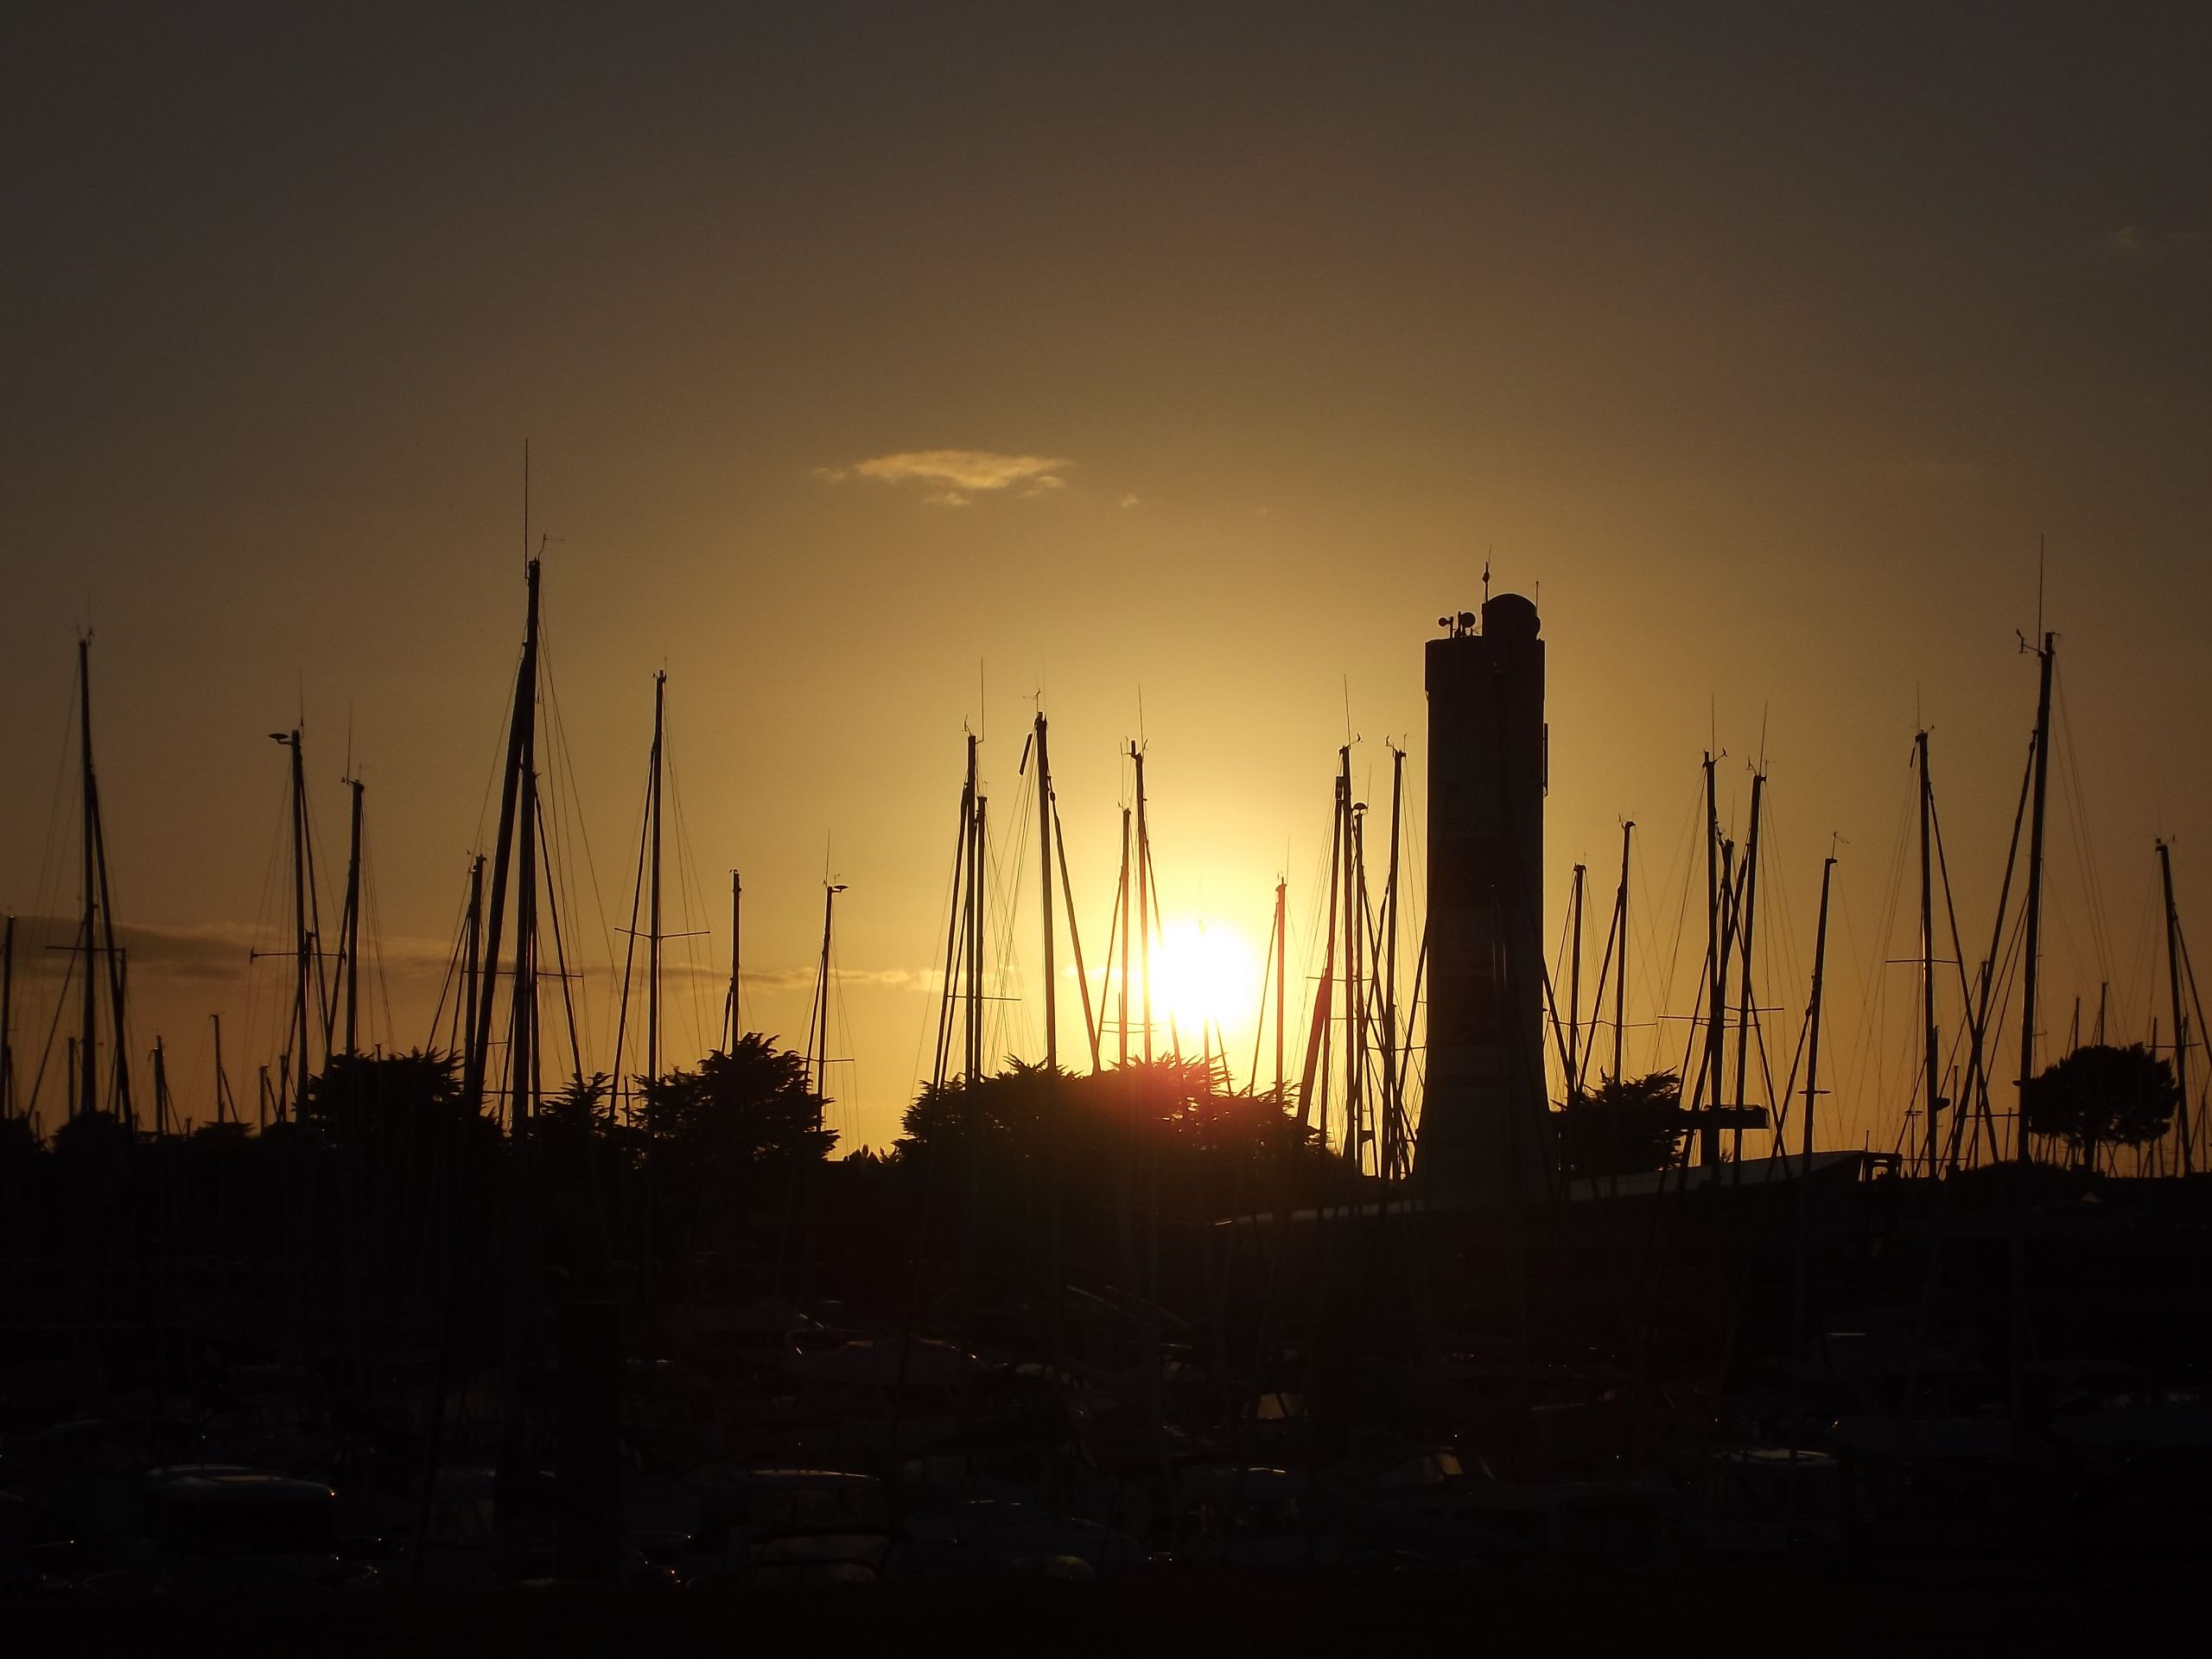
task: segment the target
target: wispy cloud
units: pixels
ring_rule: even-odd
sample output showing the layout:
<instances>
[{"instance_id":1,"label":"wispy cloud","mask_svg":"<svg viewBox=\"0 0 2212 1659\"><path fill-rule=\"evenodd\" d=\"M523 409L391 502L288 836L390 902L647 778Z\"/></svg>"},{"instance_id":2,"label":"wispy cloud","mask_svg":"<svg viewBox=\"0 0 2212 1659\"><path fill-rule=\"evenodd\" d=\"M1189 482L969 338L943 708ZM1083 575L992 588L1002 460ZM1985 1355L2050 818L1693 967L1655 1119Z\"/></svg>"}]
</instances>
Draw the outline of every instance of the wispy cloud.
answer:
<instances>
[{"instance_id":1,"label":"wispy cloud","mask_svg":"<svg viewBox=\"0 0 2212 1659\"><path fill-rule=\"evenodd\" d=\"M854 478L919 489L925 504L954 507L968 505L976 495L1011 492L1024 498L1046 495L1065 487L1065 472L1074 464L1065 458L963 449L935 449L898 453L860 461L848 466L817 467L812 474L823 482L840 483Z\"/></svg>"},{"instance_id":2,"label":"wispy cloud","mask_svg":"<svg viewBox=\"0 0 2212 1659\"><path fill-rule=\"evenodd\" d=\"M2164 231L2132 223L2121 226L2106 238L2106 248L2117 258L2132 261L2145 261L2169 255L2196 253L2212 241L2212 236L2202 231Z\"/></svg>"}]
</instances>

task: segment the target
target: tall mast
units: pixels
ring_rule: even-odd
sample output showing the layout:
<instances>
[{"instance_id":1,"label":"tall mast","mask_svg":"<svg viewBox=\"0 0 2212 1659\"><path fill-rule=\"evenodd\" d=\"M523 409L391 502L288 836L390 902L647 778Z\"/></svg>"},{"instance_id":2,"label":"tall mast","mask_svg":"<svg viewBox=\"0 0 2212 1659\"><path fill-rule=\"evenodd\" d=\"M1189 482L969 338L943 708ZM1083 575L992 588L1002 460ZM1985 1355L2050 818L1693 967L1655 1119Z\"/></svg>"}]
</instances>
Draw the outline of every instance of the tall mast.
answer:
<instances>
[{"instance_id":1,"label":"tall mast","mask_svg":"<svg viewBox=\"0 0 2212 1659\"><path fill-rule=\"evenodd\" d=\"M824 922L818 971L816 1017L810 1022L813 1028L810 1047L817 1102L816 1128L821 1128L826 1103L826 1076L834 898L847 888L845 885L824 881Z\"/></svg>"},{"instance_id":2,"label":"tall mast","mask_svg":"<svg viewBox=\"0 0 2212 1659\"><path fill-rule=\"evenodd\" d=\"M1351 802L1348 745L1343 760L1348 818L1348 862L1344 896L1345 924L1346 1056L1345 1148L1347 1159L1357 1169L1362 1166L1368 1107L1365 1095L1366 1007L1363 994L1365 918L1365 891L1363 851L1363 806Z\"/></svg>"},{"instance_id":3,"label":"tall mast","mask_svg":"<svg viewBox=\"0 0 2212 1659\"><path fill-rule=\"evenodd\" d=\"M1137 907L1138 950L1143 977L1141 1013L1143 1058L1148 1067L1153 1060L1151 906L1149 900L1149 853L1143 751L1133 742L1129 750L1135 765L1136 857L1135 897Z\"/></svg>"},{"instance_id":4,"label":"tall mast","mask_svg":"<svg viewBox=\"0 0 2212 1659\"><path fill-rule=\"evenodd\" d=\"M456 1020L456 1030L473 1029L478 995L483 942L483 916L485 858L480 853L472 858L465 933L461 1006L462 1020Z\"/></svg>"},{"instance_id":5,"label":"tall mast","mask_svg":"<svg viewBox=\"0 0 2212 1659\"><path fill-rule=\"evenodd\" d=\"M1052 798L1047 747L1047 722L1040 709L1034 716L1033 728L1037 763L1037 794L1040 861L1043 994L1046 1070L1057 1071L1057 1039L1052 821Z\"/></svg>"},{"instance_id":6,"label":"tall mast","mask_svg":"<svg viewBox=\"0 0 2212 1659\"><path fill-rule=\"evenodd\" d=\"M654 723L649 793L651 850L647 1006L646 1075L651 1079L658 1077L661 968L663 934L662 887L663 833L662 795L665 671L655 673Z\"/></svg>"},{"instance_id":7,"label":"tall mast","mask_svg":"<svg viewBox=\"0 0 2212 1659\"><path fill-rule=\"evenodd\" d=\"M1573 867L1570 900L1570 922L1571 936L1566 1090L1570 1097L1574 1094L1579 1073L1579 1035L1584 923L1586 866L1579 862Z\"/></svg>"},{"instance_id":8,"label":"tall mast","mask_svg":"<svg viewBox=\"0 0 2212 1659\"><path fill-rule=\"evenodd\" d=\"M362 831L363 784L359 779L347 779L351 796L348 869L343 925L343 948L345 954L345 1007L344 1052L350 1056L357 1052Z\"/></svg>"},{"instance_id":9,"label":"tall mast","mask_svg":"<svg viewBox=\"0 0 2212 1659\"><path fill-rule=\"evenodd\" d=\"M296 1114L306 1091L309 1063L310 1025L308 1010L314 949L308 906L303 763L301 730L296 727L288 733L271 733L270 738L289 751L290 763L292 859L295 893L296 957L295 1007L292 1025L292 1109ZM280 1122L285 1116L283 1096L279 1094L277 1116Z\"/></svg>"},{"instance_id":10,"label":"tall mast","mask_svg":"<svg viewBox=\"0 0 2212 1659\"><path fill-rule=\"evenodd\" d=\"M1276 955L1275 968L1275 1017L1274 1084L1276 1102L1279 1109L1284 1101L1285 1077L1285 1020L1287 1011L1287 991L1285 982L1287 954L1286 932L1287 915L1287 879L1279 879L1275 893L1274 938Z\"/></svg>"},{"instance_id":11,"label":"tall mast","mask_svg":"<svg viewBox=\"0 0 2212 1659\"><path fill-rule=\"evenodd\" d=\"M78 1080L77 1110L90 1111L97 1107L96 1027L97 1012L97 976L94 972L98 911L96 847L98 812L96 780L93 769L89 694L88 639L80 638L79 645L82 829L82 934L84 976L81 1007L81 1032L76 1055Z\"/></svg>"},{"instance_id":12,"label":"tall mast","mask_svg":"<svg viewBox=\"0 0 2212 1659\"><path fill-rule=\"evenodd\" d=\"M166 1075L164 1046L162 1038L157 1034L151 1055L152 1077L154 1091L155 1133L157 1138L165 1138L169 1132L169 1094Z\"/></svg>"},{"instance_id":13,"label":"tall mast","mask_svg":"<svg viewBox=\"0 0 2212 1659\"><path fill-rule=\"evenodd\" d=\"M1818 1054L1825 955L1832 874L1836 860L1832 855L1824 861L1807 1034L1808 1065L1801 1135L1802 1156L1796 1224L1792 1318L1791 1417L1796 1419L1799 1381L1805 1370L1807 1285L1810 1237L1811 1192L1810 1180L1814 1148Z\"/></svg>"},{"instance_id":14,"label":"tall mast","mask_svg":"<svg viewBox=\"0 0 2212 1659\"><path fill-rule=\"evenodd\" d=\"M480 960L483 966L464 1072L464 1100L471 1109L481 1111L487 1084L488 1055L498 976L496 972L511 861L516 849L516 823L522 794L518 782L528 748L524 731L534 723L540 582L540 563L533 558L526 563L527 607L524 640L518 668L502 792L500 818L494 846L488 915Z\"/></svg>"},{"instance_id":15,"label":"tall mast","mask_svg":"<svg viewBox=\"0 0 2212 1659\"><path fill-rule=\"evenodd\" d=\"M741 884L739 872L733 868L731 874L731 951L729 983L726 1003L722 1045L724 1052L733 1052L739 1036L740 1015L739 993L741 957Z\"/></svg>"},{"instance_id":16,"label":"tall mast","mask_svg":"<svg viewBox=\"0 0 2212 1659\"><path fill-rule=\"evenodd\" d=\"M1325 926L1323 962L1316 988L1301 1077L1299 1122L1301 1128L1316 1127L1321 1149L1327 1149L1327 1084L1329 1043L1336 972L1337 937L1339 918L1340 880L1346 863L1347 818L1346 787L1341 773L1332 782L1332 835L1329 895L1325 907ZM1317 1083L1320 1109L1316 1124Z\"/></svg>"},{"instance_id":17,"label":"tall mast","mask_svg":"<svg viewBox=\"0 0 2212 1659\"><path fill-rule=\"evenodd\" d=\"M1815 1143L1815 1115L1818 1088L1818 1063L1823 992L1825 950L1832 872L1836 860L1832 855L1824 861L1821 894L1817 926L1807 1044L1807 1070L1802 1141L1806 1175L1809 1174Z\"/></svg>"},{"instance_id":18,"label":"tall mast","mask_svg":"<svg viewBox=\"0 0 2212 1659\"><path fill-rule=\"evenodd\" d=\"M966 785L963 791L966 893L962 911L963 934L962 947L964 962L963 993L963 1077L974 1082L981 1042L978 1018L980 1011L980 939L982 930L979 914L983 888L977 872L984 851L980 833L981 802L977 762L979 741L974 733L968 734Z\"/></svg>"},{"instance_id":19,"label":"tall mast","mask_svg":"<svg viewBox=\"0 0 2212 1659\"><path fill-rule=\"evenodd\" d=\"M2026 1114L2027 1092L2034 1073L2041 906L2055 633L2045 632L2040 650L2038 706L2035 737L2029 872L2026 899L2021 1051L2015 1151L2015 1160L2024 1164L2032 1160Z\"/></svg>"},{"instance_id":20,"label":"tall mast","mask_svg":"<svg viewBox=\"0 0 2212 1659\"><path fill-rule=\"evenodd\" d=\"M986 947L988 884L986 879L988 798L979 792L976 798L970 874L976 899L972 907L968 987L968 1077L971 1084L983 1076L985 1040L983 967Z\"/></svg>"},{"instance_id":21,"label":"tall mast","mask_svg":"<svg viewBox=\"0 0 2212 1659\"><path fill-rule=\"evenodd\" d=\"M1929 733L1923 728L1916 734L1916 745L1919 785L1920 857L1923 1039L1923 1100L1927 1172L1931 1179L1937 1175L1940 1156L1940 1043L1936 1015L1932 855L1932 789L1929 768Z\"/></svg>"},{"instance_id":22,"label":"tall mast","mask_svg":"<svg viewBox=\"0 0 2212 1659\"><path fill-rule=\"evenodd\" d=\"M215 1120L218 1125L233 1121L236 1116L223 1060L220 1014L210 1014L213 1033L214 1092Z\"/></svg>"},{"instance_id":23,"label":"tall mast","mask_svg":"<svg viewBox=\"0 0 2212 1659\"><path fill-rule=\"evenodd\" d=\"M1615 1009L1612 1077L1617 1083L1623 1081L1624 1046L1625 1027L1625 987L1630 936L1630 839L1635 825L1632 820L1624 822L1622 831L1623 849L1617 904L1618 941L1615 966Z\"/></svg>"},{"instance_id":24,"label":"tall mast","mask_svg":"<svg viewBox=\"0 0 2212 1659\"><path fill-rule=\"evenodd\" d=\"M1131 944L1129 918L1130 868L1132 823L1130 808L1122 809L1122 842L1121 870L1118 893L1121 969L1118 983L1118 1065L1125 1069L1128 1063L1129 1007L1129 980L1131 967Z\"/></svg>"},{"instance_id":25,"label":"tall mast","mask_svg":"<svg viewBox=\"0 0 2212 1659\"><path fill-rule=\"evenodd\" d=\"M1764 774L1756 771L1753 776L1743 879L1743 894L1738 921L1741 957L1740 1007L1737 1050L1735 1105L1738 1110L1733 1146L1734 1156L1741 1160L1743 1125L1746 1106L1749 1039L1755 1014L1753 973L1753 948L1758 861Z\"/></svg>"},{"instance_id":26,"label":"tall mast","mask_svg":"<svg viewBox=\"0 0 2212 1659\"><path fill-rule=\"evenodd\" d=\"M1714 756L1708 751L1704 759L1707 815L1707 861L1708 912L1707 1071L1709 1098L1698 1132L1700 1165L1717 1164L1720 1154L1718 1116L1721 1100L1720 1068L1725 1047L1725 966L1721 923L1720 836L1718 820Z\"/></svg>"},{"instance_id":27,"label":"tall mast","mask_svg":"<svg viewBox=\"0 0 2212 1659\"><path fill-rule=\"evenodd\" d=\"M2185 972L2183 966L2179 923L2174 895L2169 844L2161 838L2156 844L2160 866L2165 915L2167 953L2174 1040L2174 1065L2181 1106L2177 1115L2181 1173L2185 1176L2193 1173L2193 1151L2190 1124L2188 1065L2190 1031L2184 1010L2183 985Z\"/></svg>"},{"instance_id":28,"label":"tall mast","mask_svg":"<svg viewBox=\"0 0 2212 1659\"><path fill-rule=\"evenodd\" d=\"M968 862L971 842L976 771L976 736L971 733L967 736L968 764L960 806L953 880L953 894L944 959L944 975L932 1082L938 1086L945 1082L950 1062L953 1004L968 934L968 908L973 899L968 875Z\"/></svg>"},{"instance_id":29,"label":"tall mast","mask_svg":"<svg viewBox=\"0 0 2212 1659\"><path fill-rule=\"evenodd\" d=\"M518 859L510 1056L511 1125L518 1130L534 1114L539 1062L537 1036L537 879L539 862L538 802L535 766L535 684L532 681L531 716L525 729L518 784L517 852Z\"/></svg>"},{"instance_id":30,"label":"tall mast","mask_svg":"<svg viewBox=\"0 0 2212 1659\"><path fill-rule=\"evenodd\" d=\"M1401 836L1404 751L1391 747L1393 760L1389 851L1386 886L1387 926L1385 930L1382 1001L1385 1121L1383 1141L1386 1158L1378 1172L1385 1179L1396 1176L1400 1164L1409 1163L1405 1142L1407 1128L1402 1100L1396 1085L1401 1027L1397 1009L1398 931Z\"/></svg>"}]
</instances>

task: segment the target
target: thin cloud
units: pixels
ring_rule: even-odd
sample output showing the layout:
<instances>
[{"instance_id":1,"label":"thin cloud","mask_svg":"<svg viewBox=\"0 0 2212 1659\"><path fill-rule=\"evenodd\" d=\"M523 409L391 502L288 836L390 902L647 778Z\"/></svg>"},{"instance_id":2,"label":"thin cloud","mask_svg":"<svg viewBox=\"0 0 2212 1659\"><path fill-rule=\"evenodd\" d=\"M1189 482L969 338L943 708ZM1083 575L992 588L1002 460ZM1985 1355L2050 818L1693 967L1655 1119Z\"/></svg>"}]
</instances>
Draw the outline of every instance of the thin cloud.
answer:
<instances>
[{"instance_id":1,"label":"thin cloud","mask_svg":"<svg viewBox=\"0 0 2212 1659\"><path fill-rule=\"evenodd\" d=\"M2204 231L2161 231L2127 223L2106 238L2106 247L2114 257L2126 261L2144 262L2171 255L2189 255L2203 247L2209 238Z\"/></svg>"},{"instance_id":2,"label":"thin cloud","mask_svg":"<svg viewBox=\"0 0 2212 1659\"><path fill-rule=\"evenodd\" d=\"M822 481L837 483L854 476L893 486L912 486L920 488L925 504L951 507L966 506L978 495L1013 490L1026 498L1051 493L1065 487L1065 474L1074 463L1064 458L964 449L935 449L893 454L861 461L846 467L818 467L813 475Z\"/></svg>"}]
</instances>

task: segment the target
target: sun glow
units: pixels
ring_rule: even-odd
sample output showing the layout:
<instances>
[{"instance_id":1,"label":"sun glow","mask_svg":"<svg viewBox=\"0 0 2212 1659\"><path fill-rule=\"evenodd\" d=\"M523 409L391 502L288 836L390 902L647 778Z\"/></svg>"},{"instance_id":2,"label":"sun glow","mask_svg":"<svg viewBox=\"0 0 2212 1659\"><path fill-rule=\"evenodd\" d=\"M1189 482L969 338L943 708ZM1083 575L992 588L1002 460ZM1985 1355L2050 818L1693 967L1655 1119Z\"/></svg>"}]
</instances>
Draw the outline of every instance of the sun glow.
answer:
<instances>
[{"instance_id":1,"label":"sun glow","mask_svg":"<svg viewBox=\"0 0 2212 1659\"><path fill-rule=\"evenodd\" d=\"M1179 919L1167 924L1154 948L1155 1019L1172 1017L1185 1042L1211 1028L1217 1038L1223 1028L1248 1026L1261 993L1259 956L1240 931L1224 924Z\"/></svg>"}]
</instances>

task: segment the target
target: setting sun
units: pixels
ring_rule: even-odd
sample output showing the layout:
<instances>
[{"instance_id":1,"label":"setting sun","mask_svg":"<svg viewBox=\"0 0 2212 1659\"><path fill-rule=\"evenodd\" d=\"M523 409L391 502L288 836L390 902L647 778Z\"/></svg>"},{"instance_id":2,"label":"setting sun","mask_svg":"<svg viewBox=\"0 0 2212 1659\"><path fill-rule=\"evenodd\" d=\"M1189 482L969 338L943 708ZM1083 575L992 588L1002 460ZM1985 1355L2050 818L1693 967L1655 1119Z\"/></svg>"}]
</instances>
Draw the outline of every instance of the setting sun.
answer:
<instances>
[{"instance_id":1,"label":"setting sun","mask_svg":"<svg viewBox=\"0 0 2212 1659\"><path fill-rule=\"evenodd\" d=\"M1157 1016L1172 1018L1185 1033L1194 1034L1205 1027L1233 1027L1248 1024L1261 993L1259 957L1240 931L1225 924L1185 919L1167 923L1155 950Z\"/></svg>"}]
</instances>

